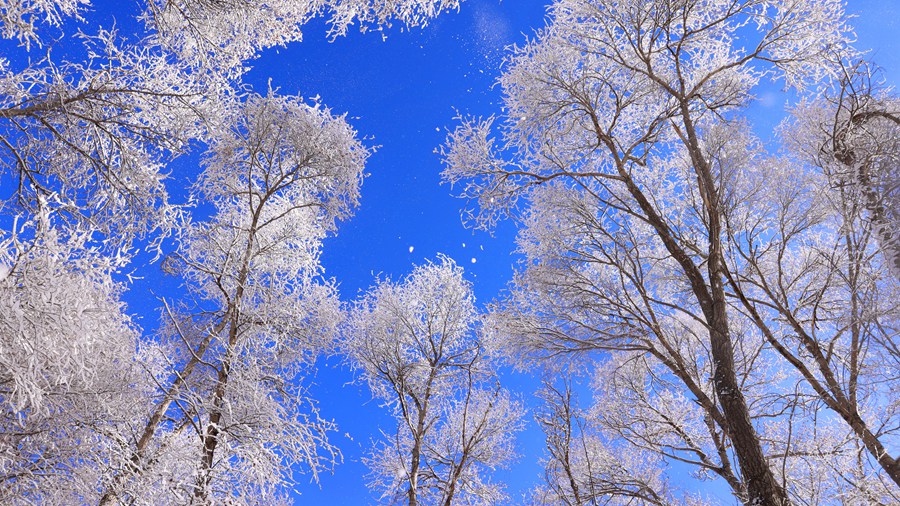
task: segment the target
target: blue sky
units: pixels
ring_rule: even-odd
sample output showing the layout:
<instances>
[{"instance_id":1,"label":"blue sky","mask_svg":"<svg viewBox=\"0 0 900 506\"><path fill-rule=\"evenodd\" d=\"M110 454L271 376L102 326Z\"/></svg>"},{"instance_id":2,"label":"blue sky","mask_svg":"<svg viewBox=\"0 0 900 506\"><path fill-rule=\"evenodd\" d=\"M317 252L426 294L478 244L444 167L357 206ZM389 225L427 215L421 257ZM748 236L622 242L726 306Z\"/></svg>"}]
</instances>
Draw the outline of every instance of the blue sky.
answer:
<instances>
[{"instance_id":1,"label":"blue sky","mask_svg":"<svg viewBox=\"0 0 900 506\"><path fill-rule=\"evenodd\" d=\"M360 207L353 218L341 225L338 235L326 241L323 256L327 275L338 279L343 299L350 300L371 285L378 274L396 279L442 252L463 265L481 303L497 298L511 277L514 261L514 224L505 222L491 235L466 229L460 222L461 201L452 197L450 188L440 184L440 160L435 150L443 141L457 112L479 115L499 114L501 94L495 83L508 45L522 42L544 23L546 0L466 0L460 11L443 15L424 28L405 30L395 27L382 32L356 33L329 42L325 25L317 21L306 27L304 42L266 51L255 63L246 81L261 93L270 85L284 93L317 98L336 112L347 113L351 123L370 146L379 146L370 160ZM313 391L325 417L334 419L340 427L332 440L344 452L344 462L316 486L300 476L298 504L359 505L375 501L365 487L365 469L359 460L381 429L391 432L393 423L361 384L352 384L353 374L334 359L320 368ZM884 67L888 83L900 83L900 9L898 0L850 0L848 10L857 15L858 48L874 50L872 58ZM514 504L539 478L542 435L532 422L519 442L520 464L496 476L507 483ZM156 318L154 294L163 286L158 265L139 259L134 268L148 279L133 285L126 299L145 327L152 327ZM135 4L104 0L93 2L101 19L115 13L120 25L128 28ZM506 373L507 384L528 401L538 381L523 374ZM756 124L772 124L783 115L780 106L754 109Z\"/></svg>"}]
</instances>

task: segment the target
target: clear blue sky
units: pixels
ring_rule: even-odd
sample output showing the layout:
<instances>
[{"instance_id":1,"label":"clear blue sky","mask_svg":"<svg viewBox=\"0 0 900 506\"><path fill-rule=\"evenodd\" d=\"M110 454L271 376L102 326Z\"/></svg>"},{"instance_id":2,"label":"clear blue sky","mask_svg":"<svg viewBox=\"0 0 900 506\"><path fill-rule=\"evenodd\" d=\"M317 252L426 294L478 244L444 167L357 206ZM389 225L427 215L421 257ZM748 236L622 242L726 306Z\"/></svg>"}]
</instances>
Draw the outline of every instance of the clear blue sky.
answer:
<instances>
[{"instance_id":1,"label":"clear blue sky","mask_svg":"<svg viewBox=\"0 0 900 506\"><path fill-rule=\"evenodd\" d=\"M458 218L462 202L450 196L450 188L440 185L440 161L434 151L442 142L457 110L478 115L500 114L500 90L493 85L500 72L505 46L521 42L543 24L547 0L466 0L459 13L445 14L423 29L402 30L397 26L382 33L354 33L329 43L322 23L306 26L304 42L264 52L246 79L258 92L265 92L269 82L282 93L316 97L337 112L347 112L352 125L373 145L380 146L370 160L360 207L352 219L341 226L338 236L326 241L323 258L327 274L339 280L343 300L350 300L371 285L376 274L400 278L414 266L445 252L465 268L481 303L496 298L510 278L514 261L513 224L505 223L492 235L465 229ZM322 478L320 487L301 478L299 504L360 505L375 502L363 484L366 470L359 460L373 438L379 438L379 428L390 432L394 425L362 385L348 385L353 375L345 368L322 365L314 389L324 416L335 420L340 428L332 439L344 452L344 463ZM889 83L900 83L900 0L850 0L848 10L860 16L855 20L860 48L874 50L873 59L884 67ZM521 463L498 477L507 482L513 504L539 479L542 435L532 422L519 444ZM159 267L138 261L136 269L148 279L133 286L127 296L131 309L139 315L145 328L153 327L156 317L154 295L174 288L159 280ZM114 14L122 28L129 28L136 3L113 0L94 0L98 19ZM504 376L527 403L538 381L519 373ZM755 112L780 117L783 111L770 109ZM758 117L758 124L772 123L772 118Z\"/></svg>"}]
</instances>

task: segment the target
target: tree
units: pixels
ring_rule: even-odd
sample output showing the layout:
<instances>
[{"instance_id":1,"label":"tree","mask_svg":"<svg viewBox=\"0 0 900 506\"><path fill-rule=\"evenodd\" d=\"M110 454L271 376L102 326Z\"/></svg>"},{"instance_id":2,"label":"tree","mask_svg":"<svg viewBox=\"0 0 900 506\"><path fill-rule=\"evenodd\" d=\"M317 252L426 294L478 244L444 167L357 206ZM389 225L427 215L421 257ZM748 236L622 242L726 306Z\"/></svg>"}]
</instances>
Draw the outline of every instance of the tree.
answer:
<instances>
[{"instance_id":1,"label":"tree","mask_svg":"<svg viewBox=\"0 0 900 506\"><path fill-rule=\"evenodd\" d=\"M898 158L900 151L897 141L900 124L900 101L879 81L879 69L872 64L862 61L845 65L842 74L831 89L809 104L802 106L810 136L808 140L818 139L819 146L806 146L815 163L826 172L833 186L853 185L857 187L883 253L887 257L895 276L900 277L900 237L896 232L900 223L900 208L898 170ZM810 151L816 147L820 148L818 153Z\"/></svg>"},{"instance_id":2,"label":"tree","mask_svg":"<svg viewBox=\"0 0 900 506\"><path fill-rule=\"evenodd\" d=\"M376 447L367 462L372 472L371 487L382 492L382 498L392 503L451 505L456 504L494 504L503 498L502 487L487 480L487 470L508 464L513 458L513 436L521 427L522 406L498 386L493 386L493 365L489 358L490 344L479 339L473 332L477 317L470 285L462 277L462 270L449 258L441 256L439 264L429 264L418 267L400 283L380 282L353 308L343 341L345 352L375 395L386 403L397 420L396 434L386 434L386 440Z\"/></svg>"},{"instance_id":3,"label":"tree","mask_svg":"<svg viewBox=\"0 0 900 506\"><path fill-rule=\"evenodd\" d=\"M182 274L189 296L170 316L170 338L156 352L158 361L167 361L164 373L156 378L158 399L142 425L135 427L128 462L105 491L100 503L145 501L149 504L190 499L202 503L230 498L246 503L268 503L302 466L314 474L334 460L337 450L327 443L326 434L332 424L318 418L313 401L300 386L318 349L326 349L341 315L334 288L322 278L318 257L321 241L355 206L368 151L359 144L351 127L327 110L271 94L267 97L249 96L233 115L234 125L217 135L204 162L204 171L193 191L198 200L214 203L216 211L209 221L187 223L179 229L180 249L164 264L170 272ZM130 483L144 481L147 473L169 478L172 498L145 493ZM177 429L193 433L193 438L177 441L181 447L173 462L160 455Z\"/></svg>"},{"instance_id":4,"label":"tree","mask_svg":"<svg viewBox=\"0 0 900 506\"><path fill-rule=\"evenodd\" d=\"M16 222L13 230L0 241L0 380L0 502L7 504L78 504L90 498L117 442L116 435L150 398L148 386L137 379L144 375L134 358L139 333L118 298L123 287L111 279L117 263L86 246L91 233L76 231L62 233L52 226L53 215L42 213L35 221Z\"/></svg>"},{"instance_id":5,"label":"tree","mask_svg":"<svg viewBox=\"0 0 900 506\"><path fill-rule=\"evenodd\" d=\"M671 504L703 504L692 497L675 497L670 494L659 467L659 456L649 451L637 451L621 441L603 440L603 436L591 427L588 414L579 409L571 380L565 377L560 388L547 379L539 394L542 404L536 418L546 436L545 467L544 484L532 492L532 503L537 504L563 504L569 506L579 506L597 504L644 504L661 506Z\"/></svg>"},{"instance_id":6,"label":"tree","mask_svg":"<svg viewBox=\"0 0 900 506\"><path fill-rule=\"evenodd\" d=\"M516 53L501 81L507 96L502 145L492 138L493 120L463 120L444 147L446 181L463 184L462 195L480 204L469 216L485 227L512 213L523 221L519 244L524 259L508 302L495 313L493 327L534 358L607 351L597 382L606 409L597 408L595 422L608 438L719 475L746 504L777 504L853 496L886 503L896 500L894 458L887 454L897 413L889 399L897 379L883 377L877 356L893 347L895 285L884 278L885 264L871 255L870 223L860 219L862 208L846 195L829 192L824 174L783 137L792 154L774 157L752 133L742 114L763 77L780 77L799 90L839 74L835 56L846 50L847 31L840 2L782 1L668 1L620 2L565 0L553 4L550 25ZM848 474L823 478L854 452L861 457ZM799 433L824 435L805 441ZM844 478L853 492L837 484Z\"/></svg>"}]
</instances>

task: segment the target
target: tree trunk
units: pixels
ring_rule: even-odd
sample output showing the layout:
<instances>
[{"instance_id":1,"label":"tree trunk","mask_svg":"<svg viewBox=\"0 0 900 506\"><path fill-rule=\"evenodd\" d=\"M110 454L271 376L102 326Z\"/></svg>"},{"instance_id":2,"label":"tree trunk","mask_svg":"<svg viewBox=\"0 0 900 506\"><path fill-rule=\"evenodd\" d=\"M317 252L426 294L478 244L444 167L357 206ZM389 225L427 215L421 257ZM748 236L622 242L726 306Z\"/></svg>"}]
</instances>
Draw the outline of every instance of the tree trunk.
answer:
<instances>
[{"instance_id":1,"label":"tree trunk","mask_svg":"<svg viewBox=\"0 0 900 506\"><path fill-rule=\"evenodd\" d=\"M707 320L714 370L713 375L714 385L727 425L726 430L732 442L747 489L749 504L764 506L783 506L791 504L784 490L777 482L766 459L758 436L752 423L748 406L739 386L735 369L733 343L731 339L727 314L727 306L723 282L724 270L724 258L721 241L722 231L720 208L717 184L709 164L704 155L690 113L689 104L685 99L680 106L686 135L682 137L697 175L699 190L706 213L709 243L707 262L708 282L708 292L696 294ZM702 304L705 297L708 304Z\"/></svg>"},{"instance_id":2,"label":"tree trunk","mask_svg":"<svg viewBox=\"0 0 900 506\"><path fill-rule=\"evenodd\" d=\"M214 336L223 330L227 320L223 320L208 333L197 349L193 351L192 356L182 369L178 372L171 386L167 389L162 401L157 405L146 424L131 456L127 464L135 473L139 473L143 470L140 465L147 447L155 435L157 429L165 414L177 396L181 388L192 373L197 364L201 362ZM105 506L111 505L117 497L116 489L120 486L125 477L122 472L113 477L113 483L109 485L101 496L98 505Z\"/></svg>"},{"instance_id":3,"label":"tree trunk","mask_svg":"<svg viewBox=\"0 0 900 506\"><path fill-rule=\"evenodd\" d=\"M749 505L782 506L789 504L786 494L776 481L763 452L756 432L751 422L749 410L738 383L734 367L733 344L727 329L727 319L724 309L724 304L715 304L713 308L714 317L710 324L709 336L714 367L714 382L715 390L728 426L724 427L732 443L737 456L743 480L746 484Z\"/></svg>"}]
</instances>

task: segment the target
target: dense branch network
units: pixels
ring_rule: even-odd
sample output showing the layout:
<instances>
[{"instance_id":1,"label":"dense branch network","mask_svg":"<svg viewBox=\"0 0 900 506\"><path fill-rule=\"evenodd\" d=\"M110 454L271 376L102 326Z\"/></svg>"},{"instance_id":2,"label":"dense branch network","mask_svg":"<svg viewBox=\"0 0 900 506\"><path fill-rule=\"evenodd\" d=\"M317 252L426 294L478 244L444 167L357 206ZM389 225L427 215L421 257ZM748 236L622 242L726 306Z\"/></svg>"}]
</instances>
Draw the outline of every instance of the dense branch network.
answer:
<instances>
[{"instance_id":1,"label":"dense branch network","mask_svg":"<svg viewBox=\"0 0 900 506\"><path fill-rule=\"evenodd\" d=\"M613 1L561 0L553 5L549 26L515 54L501 79L506 95L503 121L463 118L443 149L446 181L463 186L460 195L478 203L467 215L481 227L511 215L522 221L518 244L524 256L509 299L495 310L493 326L529 364L568 355L594 364L597 404L585 421L608 453L623 447L694 467L697 479L721 478L745 504L802 504L839 498L886 504L897 500L900 487L895 455L897 410L891 398L895 389L896 283L885 273L894 259L892 229L885 225L886 184L873 182L874 173L894 176L889 164L896 152L889 129L863 152L862 133L894 128L888 99L860 89L852 100L840 58L853 59L840 2L788 1ZM594 502L586 484L611 480L600 455L590 477L570 456L583 454L584 436L573 436L571 417L557 414L569 395L548 400L562 428L550 432L547 501ZM744 114L756 87L770 76L802 90L841 82L836 98L802 102L778 133L784 151L776 155L754 136ZM636 492L621 475L602 497L615 503L689 502L661 483L644 482L654 493ZM874 237L887 255L873 255Z\"/></svg>"}]
</instances>

